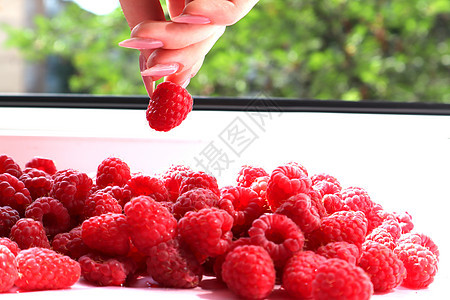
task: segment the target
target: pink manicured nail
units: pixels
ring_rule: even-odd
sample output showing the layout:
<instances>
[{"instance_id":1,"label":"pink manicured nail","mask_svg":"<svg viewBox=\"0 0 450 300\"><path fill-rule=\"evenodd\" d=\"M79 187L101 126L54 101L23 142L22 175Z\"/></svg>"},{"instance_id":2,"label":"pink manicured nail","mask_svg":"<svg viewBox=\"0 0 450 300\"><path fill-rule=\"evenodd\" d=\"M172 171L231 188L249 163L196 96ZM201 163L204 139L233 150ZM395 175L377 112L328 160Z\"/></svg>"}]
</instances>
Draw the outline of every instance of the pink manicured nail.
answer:
<instances>
[{"instance_id":1,"label":"pink manicured nail","mask_svg":"<svg viewBox=\"0 0 450 300\"><path fill-rule=\"evenodd\" d=\"M186 14L182 14L178 16L173 18L172 17L172 21L176 23L198 24L207 24L211 23L211 20L208 18L203 16L199 16Z\"/></svg>"},{"instance_id":2,"label":"pink manicured nail","mask_svg":"<svg viewBox=\"0 0 450 300\"><path fill-rule=\"evenodd\" d=\"M118 45L122 47L136 49L152 49L159 48L163 46L163 43L159 40L148 38L130 38L119 43Z\"/></svg>"},{"instance_id":3,"label":"pink manicured nail","mask_svg":"<svg viewBox=\"0 0 450 300\"><path fill-rule=\"evenodd\" d=\"M170 75L176 73L179 68L179 64L157 64L141 72L142 77L143 76L162 77Z\"/></svg>"}]
</instances>

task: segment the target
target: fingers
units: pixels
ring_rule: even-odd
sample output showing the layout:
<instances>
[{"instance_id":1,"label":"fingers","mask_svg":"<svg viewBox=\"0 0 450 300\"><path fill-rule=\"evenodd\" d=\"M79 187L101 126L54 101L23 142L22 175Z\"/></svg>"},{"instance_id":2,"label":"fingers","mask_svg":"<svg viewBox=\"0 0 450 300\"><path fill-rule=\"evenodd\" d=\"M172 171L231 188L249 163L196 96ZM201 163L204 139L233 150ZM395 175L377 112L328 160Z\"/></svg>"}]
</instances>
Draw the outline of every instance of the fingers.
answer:
<instances>
[{"instance_id":1,"label":"fingers","mask_svg":"<svg viewBox=\"0 0 450 300\"><path fill-rule=\"evenodd\" d=\"M120 0L121 7L125 17L129 25L130 29L132 29L138 24L145 20L153 20L164 21L165 17L164 12L160 3L159 0Z\"/></svg>"},{"instance_id":2,"label":"fingers","mask_svg":"<svg viewBox=\"0 0 450 300\"><path fill-rule=\"evenodd\" d=\"M167 76L166 80L169 81L173 82L180 85L185 88L187 87L192 77L194 77L198 72L203 64L204 58L195 63L193 67L184 71Z\"/></svg>"},{"instance_id":3,"label":"fingers","mask_svg":"<svg viewBox=\"0 0 450 300\"><path fill-rule=\"evenodd\" d=\"M208 24L223 25L227 26L235 23L245 16L256 4L259 0L190 0L186 5L181 15L172 18L172 22L195 24Z\"/></svg>"},{"instance_id":4,"label":"fingers","mask_svg":"<svg viewBox=\"0 0 450 300\"><path fill-rule=\"evenodd\" d=\"M190 69L191 75L199 70L194 67L199 67L198 62L203 60L206 55L217 41L220 36L224 33L225 27L223 26L217 28L214 34L202 41L185 47L180 49L168 49L160 48L153 51L149 57L147 64L147 69L140 73L144 76L149 76L153 78L153 80L157 80L162 77L174 74L178 74L186 79L188 77L183 73ZM172 76L172 78L177 78L176 76Z\"/></svg>"},{"instance_id":5,"label":"fingers","mask_svg":"<svg viewBox=\"0 0 450 300\"><path fill-rule=\"evenodd\" d=\"M168 0L166 1L169 14L170 17L172 18L177 16L181 14L182 13L185 6L186 2L185 0Z\"/></svg>"}]
</instances>

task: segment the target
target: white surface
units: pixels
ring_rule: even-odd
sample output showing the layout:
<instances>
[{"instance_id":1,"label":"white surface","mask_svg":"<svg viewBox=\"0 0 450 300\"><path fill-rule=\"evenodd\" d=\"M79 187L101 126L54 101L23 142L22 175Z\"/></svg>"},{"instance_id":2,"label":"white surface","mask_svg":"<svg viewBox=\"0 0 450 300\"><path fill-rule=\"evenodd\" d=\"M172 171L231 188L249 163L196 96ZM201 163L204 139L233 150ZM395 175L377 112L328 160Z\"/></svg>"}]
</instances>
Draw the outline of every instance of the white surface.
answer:
<instances>
[{"instance_id":1,"label":"white surface","mask_svg":"<svg viewBox=\"0 0 450 300\"><path fill-rule=\"evenodd\" d=\"M164 171L172 164L186 163L195 169L202 170L196 160L206 158L208 146L214 145L221 157L227 157L231 161L226 167L221 160L215 162L225 168L220 172L212 170L217 177L220 185L232 184L241 165L250 164L262 166L269 172L276 166L289 161L296 161L304 165L311 174L325 172L337 177L343 186L359 186L367 189L373 200L390 211L408 211L413 217L416 231L428 234L438 244L441 254L438 276L430 288L417 291L400 288L393 293L373 296L382 299L449 299L446 289L449 282L449 260L450 248L447 228L450 178L450 117L436 116L306 113L296 113L248 114L244 112L192 112L181 126L167 133L161 133L151 130L146 123L144 111L0 108L0 152L10 155L22 166L34 156L39 155L54 159L59 169L74 168L84 172L92 173L103 159L109 156L118 156L127 162L133 170L152 174ZM232 299L232 295L223 290L212 292L208 290L171 291L143 288L88 288L78 285L69 291L27 293L1 296L18 298L23 297L60 297L77 298L87 295L137 297L149 295L153 299L189 298L219 299ZM241 146L249 137L253 139L243 151ZM283 292L275 292L271 299L283 297ZM229 135L242 132L233 139Z\"/></svg>"}]
</instances>

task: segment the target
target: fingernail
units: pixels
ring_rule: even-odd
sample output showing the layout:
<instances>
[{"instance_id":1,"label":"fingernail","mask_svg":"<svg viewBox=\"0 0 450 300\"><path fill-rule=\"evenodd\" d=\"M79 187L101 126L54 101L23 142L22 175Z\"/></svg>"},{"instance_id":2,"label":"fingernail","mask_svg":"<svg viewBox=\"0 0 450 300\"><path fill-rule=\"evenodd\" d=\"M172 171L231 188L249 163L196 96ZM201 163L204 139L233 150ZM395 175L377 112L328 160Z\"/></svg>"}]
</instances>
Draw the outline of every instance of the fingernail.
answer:
<instances>
[{"instance_id":1,"label":"fingernail","mask_svg":"<svg viewBox=\"0 0 450 300\"><path fill-rule=\"evenodd\" d=\"M181 87L185 88L189 85L190 81L190 78L189 78L181 84Z\"/></svg>"},{"instance_id":2,"label":"fingernail","mask_svg":"<svg viewBox=\"0 0 450 300\"><path fill-rule=\"evenodd\" d=\"M198 24L207 24L211 23L211 20L208 18L203 16L199 16L186 14L182 14L178 16L173 18L172 17L172 21L176 23Z\"/></svg>"},{"instance_id":3,"label":"fingernail","mask_svg":"<svg viewBox=\"0 0 450 300\"><path fill-rule=\"evenodd\" d=\"M176 73L179 67L179 65L175 63L176 64L157 64L141 72L142 77L143 76L162 77L170 75Z\"/></svg>"},{"instance_id":4,"label":"fingernail","mask_svg":"<svg viewBox=\"0 0 450 300\"><path fill-rule=\"evenodd\" d=\"M120 42L118 45L122 47L136 49L153 49L162 47L163 45L162 41L150 38L131 38Z\"/></svg>"}]
</instances>

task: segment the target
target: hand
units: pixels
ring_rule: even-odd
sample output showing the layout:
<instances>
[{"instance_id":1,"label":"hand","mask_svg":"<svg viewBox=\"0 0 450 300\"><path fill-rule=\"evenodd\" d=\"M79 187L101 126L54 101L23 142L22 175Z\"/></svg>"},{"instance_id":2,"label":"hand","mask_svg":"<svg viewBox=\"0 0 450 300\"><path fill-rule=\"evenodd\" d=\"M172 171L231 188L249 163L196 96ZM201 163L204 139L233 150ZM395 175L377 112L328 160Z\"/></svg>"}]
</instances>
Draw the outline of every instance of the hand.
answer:
<instances>
[{"instance_id":1,"label":"hand","mask_svg":"<svg viewBox=\"0 0 450 300\"><path fill-rule=\"evenodd\" d=\"M192 77L196 75L202 65L206 55L224 32L226 27L235 23L248 13L258 0L185 0L167 0L168 10L171 21L166 20L159 0L121 0L121 6L131 30L131 38L120 43L120 46L141 50L140 61L141 74L149 96L153 93L155 81L163 77L168 80L186 87Z\"/></svg>"}]
</instances>

